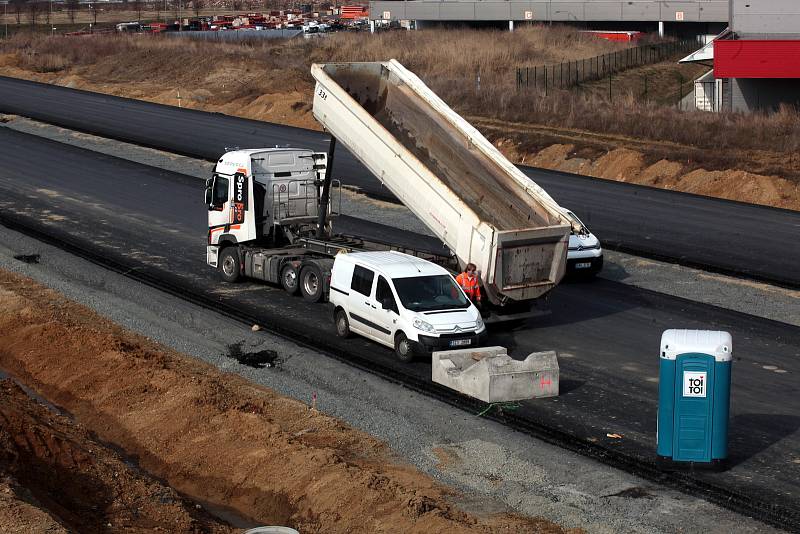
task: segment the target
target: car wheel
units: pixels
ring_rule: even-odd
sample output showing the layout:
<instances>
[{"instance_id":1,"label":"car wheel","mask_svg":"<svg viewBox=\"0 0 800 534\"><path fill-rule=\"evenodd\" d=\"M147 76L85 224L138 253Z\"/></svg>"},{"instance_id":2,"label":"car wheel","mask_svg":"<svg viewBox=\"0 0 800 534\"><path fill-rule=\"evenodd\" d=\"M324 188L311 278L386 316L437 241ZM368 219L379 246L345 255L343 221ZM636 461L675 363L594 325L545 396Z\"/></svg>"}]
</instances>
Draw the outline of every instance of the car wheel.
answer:
<instances>
[{"instance_id":1,"label":"car wheel","mask_svg":"<svg viewBox=\"0 0 800 534\"><path fill-rule=\"evenodd\" d=\"M300 274L300 290L304 299L309 302L315 303L321 301L323 294L323 283L321 271L319 267L312 264L304 267Z\"/></svg>"},{"instance_id":2,"label":"car wheel","mask_svg":"<svg viewBox=\"0 0 800 534\"><path fill-rule=\"evenodd\" d=\"M343 309L339 309L335 314L335 323L337 335L342 338L346 338L350 337L351 333L349 326L349 321L346 313Z\"/></svg>"},{"instance_id":3,"label":"car wheel","mask_svg":"<svg viewBox=\"0 0 800 534\"><path fill-rule=\"evenodd\" d=\"M398 359L405 363L411 362L414 358L414 347L412 342L408 340L404 333L400 332L395 336L395 352Z\"/></svg>"},{"instance_id":4,"label":"car wheel","mask_svg":"<svg viewBox=\"0 0 800 534\"><path fill-rule=\"evenodd\" d=\"M295 268L290 264L286 264L281 270L280 279L281 285L286 292L293 295L296 294L299 288L297 272Z\"/></svg>"},{"instance_id":5,"label":"car wheel","mask_svg":"<svg viewBox=\"0 0 800 534\"><path fill-rule=\"evenodd\" d=\"M241 263L238 247L227 247L222 250L219 259L219 269L222 279L226 282L233 283L238 281L241 276Z\"/></svg>"}]
</instances>

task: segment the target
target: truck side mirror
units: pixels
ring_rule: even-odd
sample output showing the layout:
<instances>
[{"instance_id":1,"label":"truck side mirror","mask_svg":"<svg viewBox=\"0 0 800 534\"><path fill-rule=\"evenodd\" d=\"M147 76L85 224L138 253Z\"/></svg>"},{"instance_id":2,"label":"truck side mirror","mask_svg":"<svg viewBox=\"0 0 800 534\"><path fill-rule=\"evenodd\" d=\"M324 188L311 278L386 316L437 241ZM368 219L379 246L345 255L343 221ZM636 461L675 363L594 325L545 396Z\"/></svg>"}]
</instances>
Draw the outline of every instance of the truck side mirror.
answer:
<instances>
[{"instance_id":1,"label":"truck side mirror","mask_svg":"<svg viewBox=\"0 0 800 534\"><path fill-rule=\"evenodd\" d=\"M210 209L212 208L211 204L212 200L212 191L211 187L207 185L205 191L205 203L208 207Z\"/></svg>"}]
</instances>

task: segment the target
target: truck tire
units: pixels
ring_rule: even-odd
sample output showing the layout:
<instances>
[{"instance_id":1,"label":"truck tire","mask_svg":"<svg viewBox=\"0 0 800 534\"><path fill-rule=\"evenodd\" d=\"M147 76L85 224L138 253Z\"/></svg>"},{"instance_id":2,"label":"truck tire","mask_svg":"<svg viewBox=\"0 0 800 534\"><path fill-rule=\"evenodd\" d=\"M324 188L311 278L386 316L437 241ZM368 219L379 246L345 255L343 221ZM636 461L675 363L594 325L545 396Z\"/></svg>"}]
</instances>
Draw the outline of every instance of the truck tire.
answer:
<instances>
[{"instance_id":1,"label":"truck tire","mask_svg":"<svg viewBox=\"0 0 800 534\"><path fill-rule=\"evenodd\" d=\"M219 270L222 278L225 282L234 283L238 281L241 277L241 261L239 251L237 247L226 247L220 252L219 259Z\"/></svg>"},{"instance_id":2,"label":"truck tire","mask_svg":"<svg viewBox=\"0 0 800 534\"><path fill-rule=\"evenodd\" d=\"M304 266L300 274L299 281L300 290L303 297L306 301L314 303L321 301L323 296L323 280L321 270L317 265L310 264Z\"/></svg>"},{"instance_id":3,"label":"truck tire","mask_svg":"<svg viewBox=\"0 0 800 534\"><path fill-rule=\"evenodd\" d=\"M395 354L399 360L405 363L410 363L415 357L413 343L409 340L407 338L403 332L398 332L395 337Z\"/></svg>"},{"instance_id":4,"label":"truck tire","mask_svg":"<svg viewBox=\"0 0 800 534\"><path fill-rule=\"evenodd\" d=\"M349 321L346 313L342 308L336 311L334 318L335 320L335 325L338 336L342 338L350 338L351 332L349 326Z\"/></svg>"},{"instance_id":5,"label":"truck tire","mask_svg":"<svg viewBox=\"0 0 800 534\"><path fill-rule=\"evenodd\" d=\"M292 295L296 294L299 288L297 272L293 265L287 264L281 269L280 280L281 285L286 292Z\"/></svg>"}]
</instances>

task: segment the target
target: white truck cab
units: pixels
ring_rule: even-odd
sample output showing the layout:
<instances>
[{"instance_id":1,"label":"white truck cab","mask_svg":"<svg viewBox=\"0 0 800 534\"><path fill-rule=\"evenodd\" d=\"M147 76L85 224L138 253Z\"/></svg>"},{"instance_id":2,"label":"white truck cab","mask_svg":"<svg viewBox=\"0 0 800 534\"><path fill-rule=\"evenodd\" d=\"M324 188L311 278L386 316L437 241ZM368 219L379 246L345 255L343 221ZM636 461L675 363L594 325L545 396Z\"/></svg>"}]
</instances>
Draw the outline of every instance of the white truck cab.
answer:
<instances>
[{"instance_id":1,"label":"white truck cab","mask_svg":"<svg viewBox=\"0 0 800 534\"><path fill-rule=\"evenodd\" d=\"M408 362L417 354L425 354L433 351L477 346L485 339L486 329L479 312L466 296L449 272L442 267L422 259L394 251L340 253L335 257L330 285L330 301L334 306L334 318L337 334L343 338L355 333L392 348L401 361Z\"/></svg>"}]
</instances>

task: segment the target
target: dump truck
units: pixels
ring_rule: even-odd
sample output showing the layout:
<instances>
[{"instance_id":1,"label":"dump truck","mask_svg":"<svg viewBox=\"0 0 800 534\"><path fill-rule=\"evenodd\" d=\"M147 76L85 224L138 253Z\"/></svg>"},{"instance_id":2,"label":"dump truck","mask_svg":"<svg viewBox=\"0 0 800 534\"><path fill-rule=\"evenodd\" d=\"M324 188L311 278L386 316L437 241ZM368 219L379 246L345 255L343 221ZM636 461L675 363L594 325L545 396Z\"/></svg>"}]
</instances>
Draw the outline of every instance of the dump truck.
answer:
<instances>
[{"instance_id":1,"label":"dump truck","mask_svg":"<svg viewBox=\"0 0 800 534\"><path fill-rule=\"evenodd\" d=\"M313 108L314 118L359 160L452 251L461 267L469 263L477 265L487 297L494 305L503 306L541 297L557 285L564 275L570 229L576 223L567 219L556 202L501 154L484 136L454 111L416 76L395 60L380 62L313 64L311 73L316 81Z\"/></svg>"},{"instance_id":2,"label":"dump truck","mask_svg":"<svg viewBox=\"0 0 800 534\"><path fill-rule=\"evenodd\" d=\"M474 262L478 268L486 296L494 310L509 310L545 295L563 278L571 224L555 201L506 159L496 148L403 66L394 62L316 64L311 67L316 83L313 114L332 136L327 154L301 148L268 148L230 151L221 157L205 187L208 216L207 264L219 269L224 280L232 282L244 276L280 284L290 293L299 292L312 303L326 298L330 289L330 275L336 253L361 250L396 250L436 262L454 271ZM415 214L446 247L444 254L360 235L335 233L334 226L338 212L335 199L340 185L332 176L336 143L343 143L393 194Z\"/></svg>"}]
</instances>

